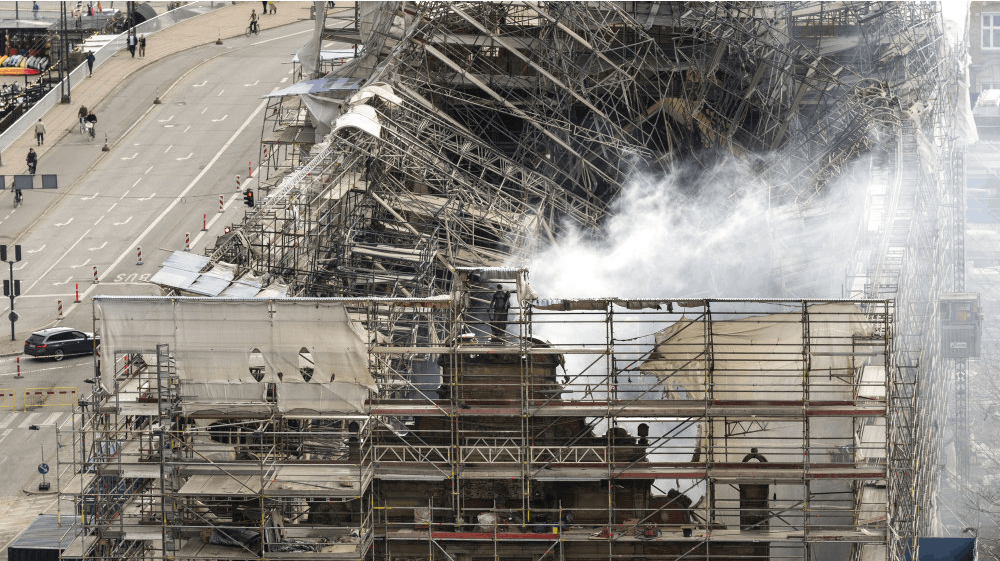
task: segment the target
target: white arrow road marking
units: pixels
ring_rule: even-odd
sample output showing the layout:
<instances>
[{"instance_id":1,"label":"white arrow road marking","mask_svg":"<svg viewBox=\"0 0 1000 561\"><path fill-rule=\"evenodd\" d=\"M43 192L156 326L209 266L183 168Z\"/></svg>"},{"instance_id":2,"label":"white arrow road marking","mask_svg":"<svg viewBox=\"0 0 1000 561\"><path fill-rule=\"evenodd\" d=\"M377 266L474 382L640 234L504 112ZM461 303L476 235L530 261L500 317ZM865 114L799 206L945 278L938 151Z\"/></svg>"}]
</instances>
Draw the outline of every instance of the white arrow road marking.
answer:
<instances>
[{"instance_id":1,"label":"white arrow road marking","mask_svg":"<svg viewBox=\"0 0 1000 561\"><path fill-rule=\"evenodd\" d=\"M207 80L204 80L202 83L198 84L192 85L192 87L202 87L207 84Z\"/></svg>"},{"instance_id":2,"label":"white arrow road marking","mask_svg":"<svg viewBox=\"0 0 1000 561\"><path fill-rule=\"evenodd\" d=\"M187 156L183 157L175 158L175 160L180 161L186 160L193 156L193 153L189 153Z\"/></svg>"},{"instance_id":3,"label":"white arrow road marking","mask_svg":"<svg viewBox=\"0 0 1000 561\"><path fill-rule=\"evenodd\" d=\"M128 157L121 157L121 160L125 161L133 159L136 157L137 157L138 153L134 153L132 156Z\"/></svg>"},{"instance_id":4,"label":"white arrow road marking","mask_svg":"<svg viewBox=\"0 0 1000 561\"><path fill-rule=\"evenodd\" d=\"M90 251L95 251L103 249L107 244L109 242L105 241L101 246L97 247L90 248Z\"/></svg>"},{"instance_id":5,"label":"white arrow road marking","mask_svg":"<svg viewBox=\"0 0 1000 561\"><path fill-rule=\"evenodd\" d=\"M142 180L144 178L140 177L139 178L138 177L134 183L133 182L133 187L134 187L139 184Z\"/></svg>"},{"instance_id":6,"label":"white arrow road marking","mask_svg":"<svg viewBox=\"0 0 1000 561\"><path fill-rule=\"evenodd\" d=\"M71 223L74 219L74 217L71 217L67 222L63 223L56 223L55 226L60 227L65 226Z\"/></svg>"},{"instance_id":7,"label":"white arrow road marking","mask_svg":"<svg viewBox=\"0 0 1000 561\"><path fill-rule=\"evenodd\" d=\"M95 192L95 193L88 197L81 197L81 200L87 201L85 200L91 200L95 198L99 194Z\"/></svg>"},{"instance_id":8,"label":"white arrow road marking","mask_svg":"<svg viewBox=\"0 0 1000 561\"><path fill-rule=\"evenodd\" d=\"M166 123L171 121L174 117L174 115L172 115L167 119L159 119L158 121L161 123Z\"/></svg>"},{"instance_id":9,"label":"white arrow road marking","mask_svg":"<svg viewBox=\"0 0 1000 561\"><path fill-rule=\"evenodd\" d=\"M90 259L87 259L84 263L77 265L72 265L71 268L78 268L83 267L89 264L90 263Z\"/></svg>"},{"instance_id":10,"label":"white arrow road marking","mask_svg":"<svg viewBox=\"0 0 1000 561\"><path fill-rule=\"evenodd\" d=\"M166 124L162 126L165 128L172 128L176 126L175 124Z\"/></svg>"},{"instance_id":11,"label":"white arrow road marking","mask_svg":"<svg viewBox=\"0 0 1000 561\"><path fill-rule=\"evenodd\" d=\"M37 249L31 250L25 250L27 251L25 252L30 254L39 252L45 249L46 245L47 244L43 244L42 246Z\"/></svg>"},{"instance_id":12,"label":"white arrow road marking","mask_svg":"<svg viewBox=\"0 0 1000 561\"><path fill-rule=\"evenodd\" d=\"M14 267L13 266L13 270L18 271L22 270L27 264L24 260L20 264Z\"/></svg>"},{"instance_id":13,"label":"white arrow road marking","mask_svg":"<svg viewBox=\"0 0 1000 561\"><path fill-rule=\"evenodd\" d=\"M130 222L132 218L132 216L129 216L124 222L116 223L114 223L115 226L119 226L124 225Z\"/></svg>"},{"instance_id":14,"label":"white arrow road marking","mask_svg":"<svg viewBox=\"0 0 1000 561\"><path fill-rule=\"evenodd\" d=\"M68 280L61 282L57 282L51 283L55 286L64 285L71 281L73 277L72 276L68 278L66 279Z\"/></svg>"},{"instance_id":15,"label":"white arrow road marking","mask_svg":"<svg viewBox=\"0 0 1000 561\"><path fill-rule=\"evenodd\" d=\"M156 193L155 192L153 193L147 197L137 199L140 201L146 201L152 199L154 196L155 198Z\"/></svg>"},{"instance_id":16,"label":"white arrow road marking","mask_svg":"<svg viewBox=\"0 0 1000 561\"><path fill-rule=\"evenodd\" d=\"M220 122L225 120L228 116L228 114L225 114L224 116L218 119L212 119L213 122Z\"/></svg>"},{"instance_id":17,"label":"white arrow road marking","mask_svg":"<svg viewBox=\"0 0 1000 561\"><path fill-rule=\"evenodd\" d=\"M256 80L254 83L250 84L244 84L244 87L249 87L256 86L258 83L259 85L260 80Z\"/></svg>"}]
</instances>

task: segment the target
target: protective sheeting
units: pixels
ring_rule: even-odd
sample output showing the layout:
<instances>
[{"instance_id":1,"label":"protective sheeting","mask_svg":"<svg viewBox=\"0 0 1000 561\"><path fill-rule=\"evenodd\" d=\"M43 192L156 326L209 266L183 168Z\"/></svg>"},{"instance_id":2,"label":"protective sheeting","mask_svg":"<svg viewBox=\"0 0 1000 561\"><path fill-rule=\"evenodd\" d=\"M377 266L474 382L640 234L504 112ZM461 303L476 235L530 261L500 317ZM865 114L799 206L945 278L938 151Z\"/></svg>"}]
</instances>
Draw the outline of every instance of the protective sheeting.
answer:
<instances>
[{"instance_id":1,"label":"protective sheeting","mask_svg":"<svg viewBox=\"0 0 1000 561\"><path fill-rule=\"evenodd\" d=\"M344 303L320 299L254 299L244 300L201 298L129 298L99 297L94 300L101 327L103 355L110 358L125 353L151 353L160 344L167 344L174 359L177 373L195 401L213 404L259 402L266 401L266 384L274 384L280 409L290 411L362 411L367 392L376 387L368 368L367 346L364 338L349 318ZM302 353L310 354L312 373L307 382L300 370ZM102 379L111 379L114 375L111 359L102 362ZM258 353L263 365L251 364L251 356Z\"/></svg>"},{"instance_id":2,"label":"protective sheeting","mask_svg":"<svg viewBox=\"0 0 1000 561\"><path fill-rule=\"evenodd\" d=\"M804 375L809 377L809 399L851 399L853 390L852 379L866 357L874 352L863 340L873 335L874 329L855 305L850 303L832 303L808 306L805 313L782 313L720 321L682 320L655 334L655 350L640 369L658 377L665 385L688 399L704 399L710 390L712 399L743 399L798 400L805 398Z\"/></svg>"}]
</instances>

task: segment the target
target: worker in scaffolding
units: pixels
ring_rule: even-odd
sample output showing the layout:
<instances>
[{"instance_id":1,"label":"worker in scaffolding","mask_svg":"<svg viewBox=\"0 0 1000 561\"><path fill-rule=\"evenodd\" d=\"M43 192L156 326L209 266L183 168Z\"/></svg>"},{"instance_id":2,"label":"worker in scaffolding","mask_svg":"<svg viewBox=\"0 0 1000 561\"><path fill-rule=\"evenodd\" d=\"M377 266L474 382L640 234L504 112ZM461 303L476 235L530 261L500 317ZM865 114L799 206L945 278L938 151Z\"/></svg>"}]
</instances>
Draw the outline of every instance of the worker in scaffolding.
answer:
<instances>
[{"instance_id":1,"label":"worker in scaffolding","mask_svg":"<svg viewBox=\"0 0 1000 561\"><path fill-rule=\"evenodd\" d=\"M505 330L507 323L508 313L510 306L510 291L504 291L501 284L496 284L497 289L494 293L489 306L489 318L492 335L491 340L498 340L501 336L506 334Z\"/></svg>"}]
</instances>

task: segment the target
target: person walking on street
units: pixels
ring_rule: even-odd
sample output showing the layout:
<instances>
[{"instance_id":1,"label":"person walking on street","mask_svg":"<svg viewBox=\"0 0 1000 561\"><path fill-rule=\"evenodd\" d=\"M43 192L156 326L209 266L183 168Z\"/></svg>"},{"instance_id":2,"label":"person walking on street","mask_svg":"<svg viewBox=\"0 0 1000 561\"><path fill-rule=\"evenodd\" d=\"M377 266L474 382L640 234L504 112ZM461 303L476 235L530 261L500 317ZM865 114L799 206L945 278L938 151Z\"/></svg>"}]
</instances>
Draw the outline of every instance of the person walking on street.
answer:
<instances>
[{"instance_id":1,"label":"person walking on street","mask_svg":"<svg viewBox=\"0 0 1000 561\"><path fill-rule=\"evenodd\" d=\"M88 110L85 105L81 105L78 111L78 118L80 125L80 132L83 133L85 132L85 119L88 114Z\"/></svg>"},{"instance_id":2,"label":"person walking on street","mask_svg":"<svg viewBox=\"0 0 1000 561\"><path fill-rule=\"evenodd\" d=\"M266 0L262 0L262 14L260 15L264 15L267 13L268 5L268 1Z\"/></svg>"},{"instance_id":3,"label":"person walking on street","mask_svg":"<svg viewBox=\"0 0 1000 561\"><path fill-rule=\"evenodd\" d=\"M88 68L88 77L92 76L94 61L95 63L95 57L92 51L88 51L87 54L86 60Z\"/></svg>"},{"instance_id":4,"label":"person walking on street","mask_svg":"<svg viewBox=\"0 0 1000 561\"><path fill-rule=\"evenodd\" d=\"M26 161L28 168L30 174L34 175L37 165L38 158L36 153L33 148L29 148L29 151L26 157Z\"/></svg>"},{"instance_id":5,"label":"person walking on street","mask_svg":"<svg viewBox=\"0 0 1000 561\"><path fill-rule=\"evenodd\" d=\"M135 56L137 43L138 42L136 36L134 32L130 32L127 38L127 46L132 58L136 57Z\"/></svg>"},{"instance_id":6,"label":"person walking on street","mask_svg":"<svg viewBox=\"0 0 1000 561\"><path fill-rule=\"evenodd\" d=\"M46 129L44 124L41 118L39 118L35 126L35 130L36 138L38 146L44 145L44 136Z\"/></svg>"},{"instance_id":7,"label":"person walking on street","mask_svg":"<svg viewBox=\"0 0 1000 561\"><path fill-rule=\"evenodd\" d=\"M276 2L272 0L267 3L268 4L269 12L267 12L271 15L275 15L276 13Z\"/></svg>"},{"instance_id":8,"label":"person walking on street","mask_svg":"<svg viewBox=\"0 0 1000 561\"><path fill-rule=\"evenodd\" d=\"M33 4L32 10L33 14L33 17L36 21L38 18L38 13L40 8L38 3L36 0Z\"/></svg>"},{"instance_id":9,"label":"person walking on street","mask_svg":"<svg viewBox=\"0 0 1000 561\"><path fill-rule=\"evenodd\" d=\"M146 43L146 39L143 34L139 39L138 46L139 54L140 58L145 58Z\"/></svg>"}]
</instances>

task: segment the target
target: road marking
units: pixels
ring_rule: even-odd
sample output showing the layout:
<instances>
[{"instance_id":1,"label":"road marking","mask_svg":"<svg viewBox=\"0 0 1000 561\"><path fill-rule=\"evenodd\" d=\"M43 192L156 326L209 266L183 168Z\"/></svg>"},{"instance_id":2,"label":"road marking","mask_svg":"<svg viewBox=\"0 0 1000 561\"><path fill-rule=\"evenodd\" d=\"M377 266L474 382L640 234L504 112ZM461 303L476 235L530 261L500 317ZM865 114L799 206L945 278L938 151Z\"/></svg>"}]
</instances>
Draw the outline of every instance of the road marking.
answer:
<instances>
[{"instance_id":1,"label":"road marking","mask_svg":"<svg viewBox=\"0 0 1000 561\"><path fill-rule=\"evenodd\" d=\"M183 161L188 159L193 156L193 153L189 153L187 156L183 157L175 158L175 160L179 161Z\"/></svg>"},{"instance_id":2,"label":"road marking","mask_svg":"<svg viewBox=\"0 0 1000 561\"><path fill-rule=\"evenodd\" d=\"M280 83L284 84L288 79L288 77L283 77L280 81Z\"/></svg>"},{"instance_id":3,"label":"road marking","mask_svg":"<svg viewBox=\"0 0 1000 561\"><path fill-rule=\"evenodd\" d=\"M128 157L121 157L121 160L125 161L133 159L137 157L138 153L134 153L132 156Z\"/></svg>"},{"instance_id":4,"label":"road marking","mask_svg":"<svg viewBox=\"0 0 1000 561\"><path fill-rule=\"evenodd\" d=\"M132 218L132 216L129 216L124 222L116 223L114 223L114 226L119 226L124 225L130 222Z\"/></svg>"},{"instance_id":5,"label":"road marking","mask_svg":"<svg viewBox=\"0 0 1000 561\"><path fill-rule=\"evenodd\" d=\"M172 149L173 145L169 145L164 151L164 153L167 153Z\"/></svg>"},{"instance_id":6,"label":"road marking","mask_svg":"<svg viewBox=\"0 0 1000 561\"><path fill-rule=\"evenodd\" d=\"M0 435L0 441L4 440L8 436L13 432L13 429L7 429L3 431L2 435Z\"/></svg>"},{"instance_id":7,"label":"road marking","mask_svg":"<svg viewBox=\"0 0 1000 561\"><path fill-rule=\"evenodd\" d=\"M123 195L121 195L119 200L124 199L126 196L130 191L131 190L127 190Z\"/></svg>"},{"instance_id":8,"label":"road marking","mask_svg":"<svg viewBox=\"0 0 1000 561\"><path fill-rule=\"evenodd\" d=\"M171 121L174 117L173 113L168 119L159 119L158 121L161 123L166 123Z\"/></svg>"},{"instance_id":9,"label":"road marking","mask_svg":"<svg viewBox=\"0 0 1000 561\"><path fill-rule=\"evenodd\" d=\"M35 424L34 419L38 417L42 413L30 413L25 419L18 427L18 429L27 429L31 424Z\"/></svg>"},{"instance_id":10,"label":"road marking","mask_svg":"<svg viewBox=\"0 0 1000 561\"><path fill-rule=\"evenodd\" d=\"M106 213L109 213L117 206L118 202L114 202L109 209L107 209Z\"/></svg>"},{"instance_id":11,"label":"road marking","mask_svg":"<svg viewBox=\"0 0 1000 561\"><path fill-rule=\"evenodd\" d=\"M19 265L13 267L13 270L18 271L24 269L27 263L26 261L22 261Z\"/></svg>"},{"instance_id":12,"label":"road marking","mask_svg":"<svg viewBox=\"0 0 1000 561\"><path fill-rule=\"evenodd\" d=\"M291 37L302 34L309 33L314 33L311 29L293 33L283 36L277 37L256 42L251 45L258 45L279 40Z\"/></svg>"},{"instance_id":13,"label":"road marking","mask_svg":"<svg viewBox=\"0 0 1000 561\"><path fill-rule=\"evenodd\" d=\"M26 253L36 253L41 251L45 249L46 245L47 244L43 244L40 248L32 250L26 250Z\"/></svg>"},{"instance_id":14,"label":"road marking","mask_svg":"<svg viewBox=\"0 0 1000 561\"><path fill-rule=\"evenodd\" d=\"M63 415L63 412L55 412L50 414L48 418L41 424L48 426L53 426L57 425L59 417Z\"/></svg>"},{"instance_id":15,"label":"road marking","mask_svg":"<svg viewBox=\"0 0 1000 561\"><path fill-rule=\"evenodd\" d=\"M68 278L67 277L66 281L52 283L54 287L55 286L59 286L67 284L71 281L73 277L72 276Z\"/></svg>"},{"instance_id":16,"label":"road marking","mask_svg":"<svg viewBox=\"0 0 1000 561\"><path fill-rule=\"evenodd\" d=\"M260 80L256 80L254 83L250 84L244 84L244 87L250 87L258 85L260 82Z\"/></svg>"},{"instance_id":17,"label":"road marking","mask_svg":"<svg viewBox=\"0 0 1000 561\"><path fill-rule=\"evenodd\" d=\"M107 244L109 242L105 241L101 246L88 249L91 251L95 251L103 249Z\"/></svg>"},{"instance_id":18,"label":"road marking","mask_svg":"<svg viewBox=\"0 0 1000 561\"><path fill-rule=\"evenodd\" d=\"M191 127L191 125L189 125L182 131L184 133L188 132Z\"/></svg>"},{"instance_id":19,"label":"road marking","mask_svg":"<svg viewBox=\"0 0 1000 561\"><path fill-rule=\"evenodd\" d=\"M88 258L85 262L79 265L74 265L70 267L73 268L75 269L78 268L83 267L89 264L91 260L89 259Z\"/></svg>"},{"instance_id":20,"label":"road marking","mask_svg":"<svg viewBox=\"0 0 1000 561\"><path fill-rule=\"evenodd\" d=\"M71 217L67 222L63 223L56 223L55 226L60 227L65 226L71 223L74 219L74 217Z\"/></svg>"},{"instance_id":21,"label":"road marking","mask_svg":"<svg viewBox=\"0 0 1000 561\"><path fill-rule=\"evenodd\" d=\"M98 225L103 219L104 217L102 214L102 216L98 218L98 219L94 224L94 226Z\"/></svg>"},{"instance_id":22,"label":"road marking","mask_svg":"<svg viewBox=\"0 0 1000 561\"><path fill-rule=\"evenodd\" d=\"M151 165L144 173L144 175L148 175L150 171L152 171L154 168L155 167Z\"/></svg>"},{"instance_id":23,"label":"road marking","mask_svg":"<svg viewBox=\"0 0 1000 561\"><path fill-rule=\"evenodd\" d=\"M203 114L207 111L207 107L204 107L201 113L202 114Z\"/></svg>"},{"instance_id":24,"label":"road marking","mask_svg":"<svg viewBox=\"0 0 1000 561\"><path fill-rule=\"evenodd\" d=\"M137 178L132 187L134 187L138 185L142 180L144 178L140 177L138 178Z\"/></svg>"},{"instance_id":25,"label":"road marking","mask_svg":"<svg viewBox=\"0 0 1000 561\"><path fill-rule=\"evenodd\" d=\"M222 91L221 89L217 95L217 97L218 97L222 96L225 90L223 89Z\"/></svg>"},{"instance_id":26,"label":"road marking","mask_svg":"<svg viewBox=\"0 0 1000 561\"><path fill-rule=\"evenodd\" d=\"M69 253L73 251L76 246L87 236L92 229L88 229L88 230L76 238L76 240L59 259L55 260L31 285L26 292L30 293L37 284L50 273L52 269L56 267ZM91 285L92 288L97 285Z\"/></svg>"},{"instance_id":27,"label":"road marking","mask_svg":"<svg viewBox=\"0 0 1000 561\"><path fill-rule=\"evenodd\" d=\"M155 192L153 193L147 197L140 198L137 200L142 201L146 201L152 199L154 196L155 198L156 193Z\"/></svg>"},{"instance_id":28,"label":"road marking","mask_svg":"<svg viewBox=\"0 0 1000 561\"><path fill-rule=\"evenodd\" d=\"M207 84L207 80L206 80L201 83L192 85L192 87L202 87Z\"/></svg>"},{"instance_id":29,"label":"road marking","mask_svg":"<svg viewBox=\"0 0 1000 561\"><path fill-rule=\"evenodd\" d=\"M222 118L216 119L212 119L213 122L220 122L225 120L228 116L228 114L225 114Z\"/></svg>"},{"instance_id":30,"label":"road marking","mask_svg":"<svg viewBox=\"0 0 1000 561\"><path fill-rule=\"evenodd\" d=\"M87 201L85 200L91 200L97 197L98 195L99 194L95 192L95 193L88 197L81 197L81 200Z\"/></svg>"},{"instance_id":31,"label":"road marking","mask_svg":"<svg viewBox=\"0 0 1000 561\"><path fill-rule=\"evenodd\" d=\"M1 422L0 423L0 428L6 428L11 422L15 417L15 416L12 411L11 414L7 415L5 419Z\"/></svg>"}]
</instances>

